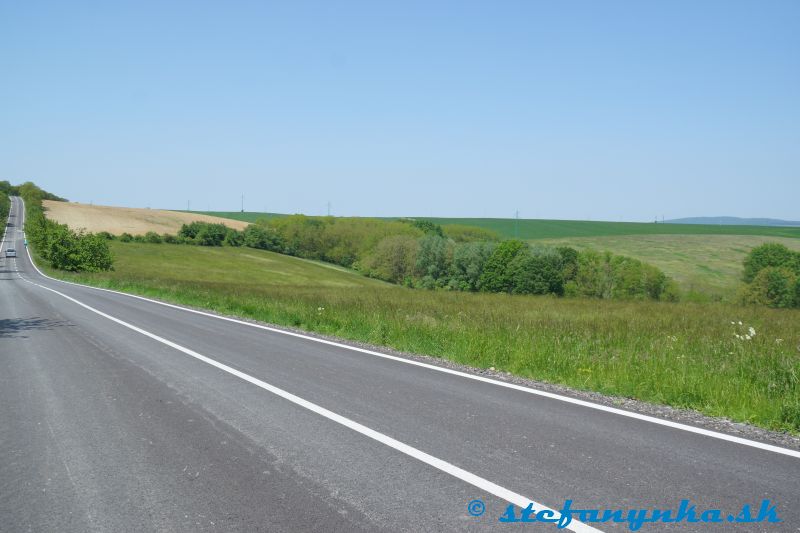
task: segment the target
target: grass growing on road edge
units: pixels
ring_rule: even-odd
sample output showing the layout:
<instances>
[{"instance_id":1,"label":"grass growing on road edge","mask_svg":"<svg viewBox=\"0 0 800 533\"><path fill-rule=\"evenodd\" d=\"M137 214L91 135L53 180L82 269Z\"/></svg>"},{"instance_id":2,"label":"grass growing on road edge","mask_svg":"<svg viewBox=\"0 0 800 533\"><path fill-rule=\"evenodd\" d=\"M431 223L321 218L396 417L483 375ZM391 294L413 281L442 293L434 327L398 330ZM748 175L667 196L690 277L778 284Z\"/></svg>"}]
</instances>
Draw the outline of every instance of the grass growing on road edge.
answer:
<instances>
[{"instance_id":1,"label":"grass growing on road edge","mask_svg":"<svg viewBox=\"0 0 800 533\"><path fill-rule=\"evenodd\" d=\"M115 243L116 271L92 274L47 273L62 279L158 298L169 302L205 308L223 313L443 358L481 368L493 367L522 376L588 390L698 410L704 413L796 433L800 431L800 311L706 303L627 302L411 290L393 286L334 286L313 281L313 276L299 276L297 285L238 273L252 267L228 253L224 266L209 277L212 255L202 262L183 254L204 254L208 251L194 247ZM170 247L170 258L151 256L146 261L147 247ZM250 249L270 260L276 254ZM180 276L173 275L177 264L181 267ZM757 335L745 339L753 327Z\"/></svg>"}]
</instances>

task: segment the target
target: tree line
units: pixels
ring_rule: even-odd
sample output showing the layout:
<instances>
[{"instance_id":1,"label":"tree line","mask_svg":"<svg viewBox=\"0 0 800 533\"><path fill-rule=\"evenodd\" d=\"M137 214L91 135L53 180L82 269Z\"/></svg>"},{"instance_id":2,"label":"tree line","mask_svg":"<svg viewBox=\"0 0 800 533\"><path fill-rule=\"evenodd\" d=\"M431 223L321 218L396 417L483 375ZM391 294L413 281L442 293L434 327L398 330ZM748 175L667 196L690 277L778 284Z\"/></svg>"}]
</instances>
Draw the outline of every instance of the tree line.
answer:
<instances>
[{"instance_id":1,"label":"tree line","mask_svg":"<svg viewBox=\"0 0 800 533\"><path fill-rule=\"evenodd\" d=\"M240 232L221 224L198 222L183 225L176 235L149 233L138 236L123 233L118 240L152 243L169 243L208 246L245 246L310 259L326 261L354 269L369 277L417 288L517 294L542 294L577 296L607 299L633 299L676 300L680 298L677 285L656 267L629 257L563 247L532 246L520 240L501 240L492 231L466 226L439 226L429 221L408 219L390 220L357 218L309 217L301 214L284 217L260 220Z\"/></svg>"}]
</instances>

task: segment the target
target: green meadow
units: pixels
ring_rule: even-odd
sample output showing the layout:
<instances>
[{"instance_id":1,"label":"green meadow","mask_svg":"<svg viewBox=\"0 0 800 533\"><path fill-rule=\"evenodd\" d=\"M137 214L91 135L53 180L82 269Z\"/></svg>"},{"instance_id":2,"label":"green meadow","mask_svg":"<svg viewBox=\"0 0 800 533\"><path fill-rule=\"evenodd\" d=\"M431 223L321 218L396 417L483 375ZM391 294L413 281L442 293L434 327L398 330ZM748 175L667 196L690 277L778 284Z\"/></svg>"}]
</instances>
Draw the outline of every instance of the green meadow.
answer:
<instances>
[{"instance_id":1,"label":"green meadow","mask_svg":"<svg viewBox=\"0 0 800 533\"><path fill-rule=\"evenodd\" d=\"M800 432L800 311L706 303L631 302L406 289L366 278L346 269L259 250L242 248L111 242L116 261L114 271L90 274L53 273L58 277L209 309L228 314L447 359L481 368L492 367L518 375L587 390L687 408L775 429ZM735 338L752 327L757 334L748 341Z\"/></svg>"}]
</instances>

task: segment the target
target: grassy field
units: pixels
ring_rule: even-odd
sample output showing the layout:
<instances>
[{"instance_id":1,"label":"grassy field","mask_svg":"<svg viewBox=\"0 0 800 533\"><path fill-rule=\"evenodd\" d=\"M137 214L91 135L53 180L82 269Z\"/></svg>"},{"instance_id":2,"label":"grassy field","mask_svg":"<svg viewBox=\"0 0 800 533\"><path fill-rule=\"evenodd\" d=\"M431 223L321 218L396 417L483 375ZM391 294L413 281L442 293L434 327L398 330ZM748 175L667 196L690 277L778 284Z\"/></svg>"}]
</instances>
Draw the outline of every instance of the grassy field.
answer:
<instances>
[{"instance_id":1,"label":"grassy field","mask_svg":"<svg viewBox=\"0 0 800 533\"><path fill-rule=\"evenodd\" d=\"M60 277L123 290L264 321L445 358L477 367L495 367L515 374L584 389L693 409L777 429L800 430L800 311L734 307L722 304L621 302L413 290L372 281L349 271L257 250L111 242L117 259L115 272L73 275L58 273ZM758 334L749 341L737 340L733 335L753 326Z\"/></svg>"},{"instance_id":2,"label":"grassy field","mask_svg":"<svg viewBox=\"0 0 800 533\"><path fill-rule=\"evenodd\" d=\"M614 253L636 258L658 267L676 280L685 291L714 299L733 297L741 281L743 259L750 249L766 242L781 242L791 249L800 250L800 239L758 236L708 235L629 235L608 237L585 237L532 241L555 245L567 245L580 249L608 250Z\"/></svg>"},{"instance_id":3,"label":"grassy field","mask_svg":"<svg viewBox=\"0 0 800 533\"><path fill-rule=\"evenodd\" d=\"M232 228L240 230L247 226L245 222L199 214L153 209L132 208L105 206L44 200L43 204L47 217L77 230L82 229L92 232L106 231L118 235L125 232L135 235L142 235L151 231L161 234L165 233L176 234L182 224L197 221L216 223L222 223Z\"/></svg>"}]
</instances>

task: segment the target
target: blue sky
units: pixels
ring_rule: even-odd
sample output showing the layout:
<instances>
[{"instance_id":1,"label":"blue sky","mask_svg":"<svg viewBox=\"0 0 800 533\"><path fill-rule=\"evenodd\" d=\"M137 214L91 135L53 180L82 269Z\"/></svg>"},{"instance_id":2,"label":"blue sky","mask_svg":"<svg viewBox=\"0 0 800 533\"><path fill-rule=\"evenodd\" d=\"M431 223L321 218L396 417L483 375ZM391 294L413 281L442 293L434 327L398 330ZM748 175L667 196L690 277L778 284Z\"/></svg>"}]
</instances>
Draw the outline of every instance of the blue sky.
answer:
<instances>
[{"instance_id":1,"label":"blue sky","mask_svg":"<svg viewBox=\"0 0 800 533\"><path fill-rule=\"evenodd\" d=\"M481 216L540 218L649 221L658 216L735 215L800 219L800 1L480 2L8 2L0 4L0 179L31 180L72 200L101 204L170 208L237 210L244 192L246 210L324 214L328 200L335 215Z\"/></svg>"}]
</instances>

